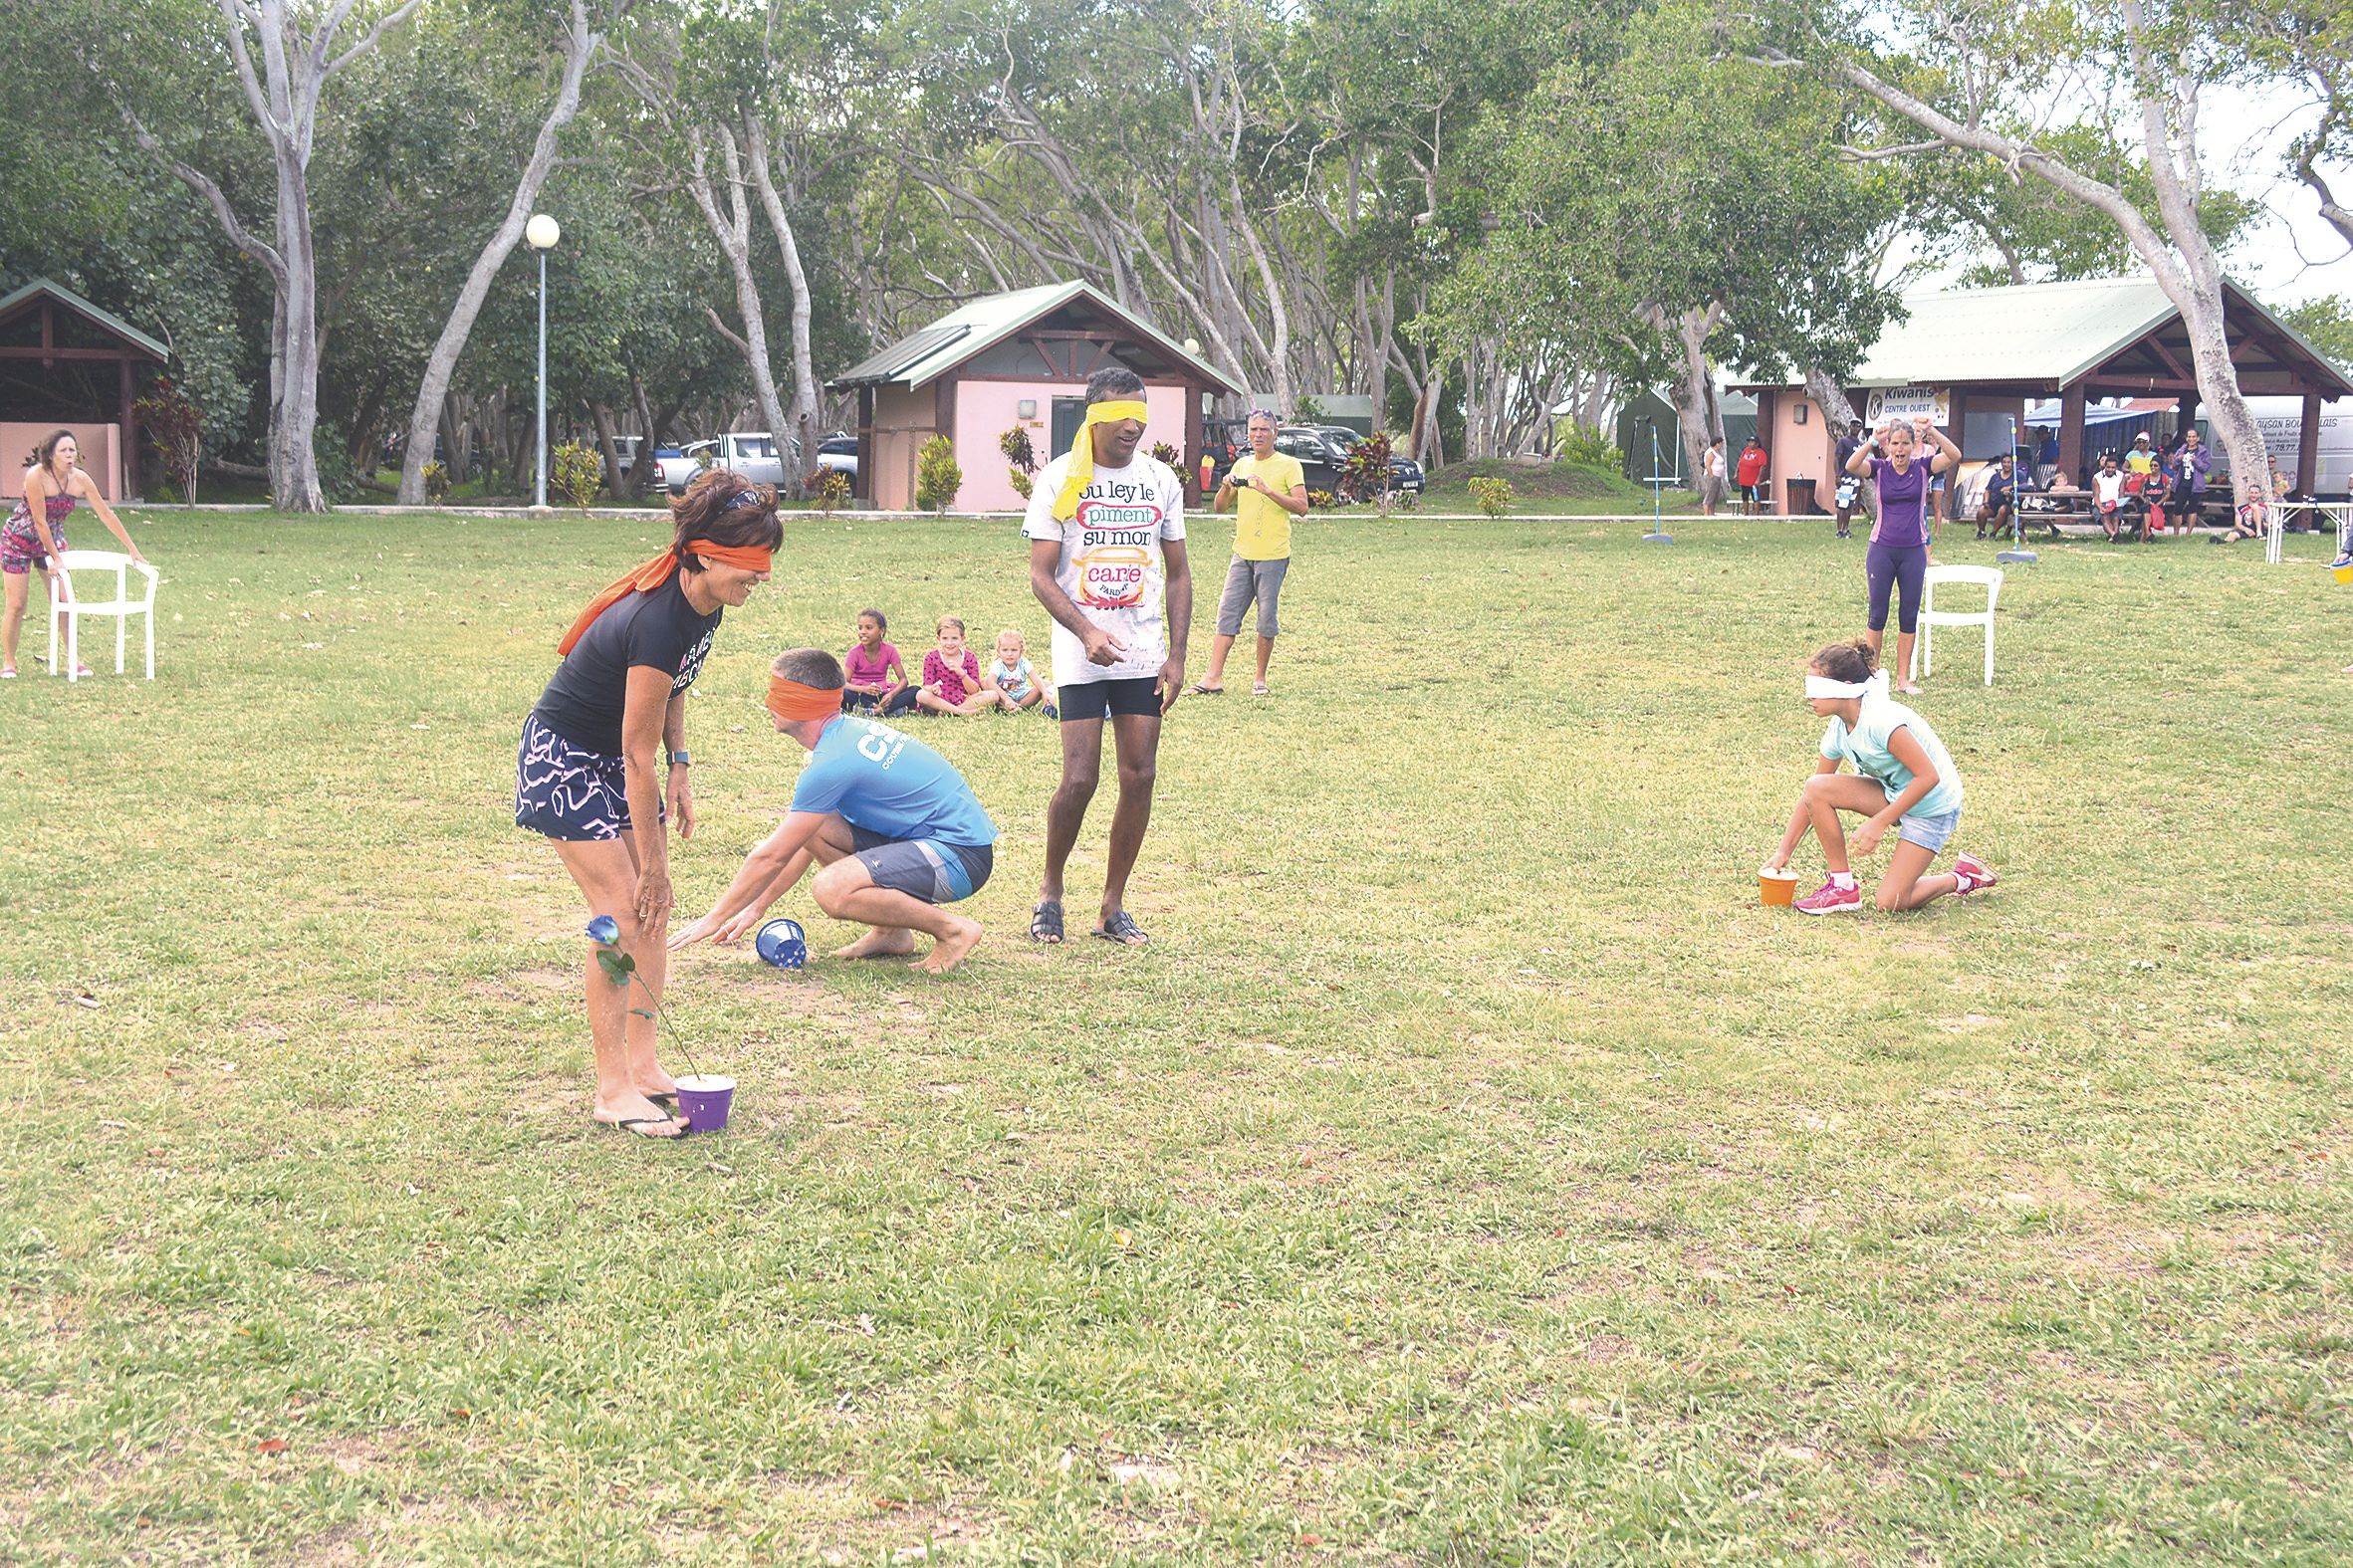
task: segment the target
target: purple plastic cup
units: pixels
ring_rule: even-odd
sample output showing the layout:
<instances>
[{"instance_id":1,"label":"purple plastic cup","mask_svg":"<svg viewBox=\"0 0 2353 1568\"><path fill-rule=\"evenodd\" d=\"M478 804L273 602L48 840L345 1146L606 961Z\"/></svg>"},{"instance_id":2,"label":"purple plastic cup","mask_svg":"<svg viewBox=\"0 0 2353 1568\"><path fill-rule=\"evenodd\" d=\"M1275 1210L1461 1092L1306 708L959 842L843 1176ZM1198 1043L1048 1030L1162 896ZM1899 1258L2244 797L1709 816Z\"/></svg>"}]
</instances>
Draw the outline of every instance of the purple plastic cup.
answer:
<instances>
[{"instance_id":1,"label":"purple plastic cup","mask_svg":"<svg viewBox=\"0 0 2353 1568\"><path fill-rule=\"evenodd\" d=\"M735 1083L732 1078L720 1075L690 1075L676 1079L679 1108L694 1133L716 1133L724 1130L727 1124Z\"/></svg>"}]
</instances>

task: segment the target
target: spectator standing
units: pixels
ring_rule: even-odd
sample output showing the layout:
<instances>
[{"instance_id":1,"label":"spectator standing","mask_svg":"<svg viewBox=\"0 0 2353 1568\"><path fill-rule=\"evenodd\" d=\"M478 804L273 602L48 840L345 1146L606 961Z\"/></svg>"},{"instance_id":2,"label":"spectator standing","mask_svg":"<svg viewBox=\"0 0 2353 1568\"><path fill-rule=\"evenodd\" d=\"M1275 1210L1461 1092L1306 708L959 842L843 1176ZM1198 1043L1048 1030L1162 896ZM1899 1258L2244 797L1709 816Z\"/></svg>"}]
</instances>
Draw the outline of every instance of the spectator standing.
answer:
<instances>
[{"instance_id":1,"label":"spectator standing","mask_svg":"<svg viewBox=\"0 0 2353 1568\"><path fill-rule=\"evenodd\" d=\"M2201 523L2212 453L2204 444L2198 429L2193 425L2184 429L2176 462L2177 479L2174 503L2175 523L2193 534Z\"/></svg>"},{"instance_id":2,"label":"spectator standing","mask_svg":"<svg viewBox=\"0 0 2353 1568\"><path fill-rule=\"evenodd\" d=\"M2037 486L2047 489L2051 487L2053 477L2056 471L2060 453L2058 434L2055 428L2043 426L2034 461Z\"/></svg>"},{"instance_id":3,"label":"spectator standing","mask_svg":"<svg viewBox=\"0 0 2353 1568\"><path fill-rule=\"evenodd\" d=\"M1859 501L1862 488L1862 479L1848 471L1848 465L1861 443L1859 427L1850 427L1837 443L1834 460L1838 477L1835 494L1836 539L1851 539L1850 518Z\"/></svg>"},{"instance_id":4,"label":"spectator standing","mask_svg":"<svg viewBox=\"0 0 2353 1568\"><path fill-rule=\"evenodd\" d=\"M1738 460L1736 481L1739 486L1744 516L1762 516L1769 493L1765 477L1769 463L1768 454L1757 435L1752 434Z\"/></svg>"},{"instance_id":5,"label":"spectator standing","mask_svg":"<svg viewBox=\"0 0 2353 1568\"><path fill-rule=\"evenodd\" d=\"M1723 437L1719 435L1711 439L1701 455L1701 503L1703 516L1713 517L1725 498L1726 490L1727 465Z\"/></svg>"}]
</instances>

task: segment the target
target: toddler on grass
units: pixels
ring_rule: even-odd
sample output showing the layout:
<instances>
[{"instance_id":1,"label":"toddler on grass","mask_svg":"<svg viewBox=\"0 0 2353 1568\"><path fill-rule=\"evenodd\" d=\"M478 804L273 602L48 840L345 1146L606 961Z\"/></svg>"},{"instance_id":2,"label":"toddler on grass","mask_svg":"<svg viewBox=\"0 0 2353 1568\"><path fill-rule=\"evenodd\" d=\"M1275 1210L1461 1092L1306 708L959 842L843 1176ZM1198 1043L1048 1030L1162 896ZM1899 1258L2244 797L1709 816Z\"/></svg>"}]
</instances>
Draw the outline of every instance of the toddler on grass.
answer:
<instances>
[{"instance_id":1,"label":"toddler on grass","mask_svg":"<svg viewBox=\"0 0 2353 1568\"><path fill-rule=\"evenodd\" d=\"M1047 718L1059 718L1051 687L1039 676L1026 656L1026 645L1022 632L1008 628L997 635L994 658L987 671L988 682L1003 694L1009 711L1020 711L1040 706Z\"/></svg>"}]
</instances>

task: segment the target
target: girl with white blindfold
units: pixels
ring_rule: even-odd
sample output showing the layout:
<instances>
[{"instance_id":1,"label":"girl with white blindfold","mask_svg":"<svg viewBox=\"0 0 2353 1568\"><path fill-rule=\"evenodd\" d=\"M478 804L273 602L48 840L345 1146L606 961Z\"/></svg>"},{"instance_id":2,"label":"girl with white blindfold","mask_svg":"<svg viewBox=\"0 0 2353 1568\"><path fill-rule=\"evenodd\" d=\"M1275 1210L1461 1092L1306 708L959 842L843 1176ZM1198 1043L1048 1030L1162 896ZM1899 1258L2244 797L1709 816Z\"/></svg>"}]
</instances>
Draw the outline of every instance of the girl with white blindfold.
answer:
<instances>
[{"instance_id":1,"label":"girl with white blindfold","mask_svg":"<svg viewBox=\"0 0 2353 1568\"><path fill-rule=\"evenodd\" d=\"M1793 904L1802 914L1823 915L1860 910L1862 899L1849 859L1850 842L1839 816L1847 811L1866 818L1850 840L1853 853L1869 856L1892 827L1898 838L1876 892L1876 907L1884 912L1918 909L1945 895L1966 895L1992 887L1999 880L1993 870L1972 854L1960 853L1953 871L1931 874L1933 863L1957 829L1963 801L1963 783L1947 749L1918 713L1888 697L1885 672L1874 672L1875 652L1867 638L1821 648L1809 663L1804 695L1813 713L1830 721L1822 739L1815 774L1806 781L1788 827L1765 869L1782 871L1809 827L1821 842L1828 874L1820 889ZM1839 772L1850 761L1856 773Z\"/></svg>"}]
</instances>

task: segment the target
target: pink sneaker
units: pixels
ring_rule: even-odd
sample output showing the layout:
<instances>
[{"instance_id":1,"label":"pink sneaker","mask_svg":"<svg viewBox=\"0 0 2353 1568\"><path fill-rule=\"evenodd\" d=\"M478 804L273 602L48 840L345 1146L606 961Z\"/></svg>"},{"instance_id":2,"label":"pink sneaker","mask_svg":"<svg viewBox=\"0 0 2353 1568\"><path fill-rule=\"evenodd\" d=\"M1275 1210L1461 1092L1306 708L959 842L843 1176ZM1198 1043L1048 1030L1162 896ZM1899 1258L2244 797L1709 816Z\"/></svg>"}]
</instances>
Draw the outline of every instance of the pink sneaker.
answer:
<instances>
[{"instance_id":1,"label":"pink sneaker","mask_svg":"<svg viewBox=\"0 0 2353 1568\"><path fill-rule=\"evenodd\" d=\"M1793 906L1797 911L1810 915L1824 915L1842 912L1854 912L1860 909L1862 901L1859 884L1842 888L1827 879L1815 892L1795 901Z\"/></svg>"},{"instance_id":2,"label":"pink sneaker","mask_svg":"<svg viewBox=\"0 0 2353 1568\"><path fill-rule=\"evenodd\" d=\"M1997 872L1973 855L1965 852L1958 855L1955 869L1960 882L1955 895L1963 896L1995 886L1999 880Z\"/></svg>"}]
</instances>

